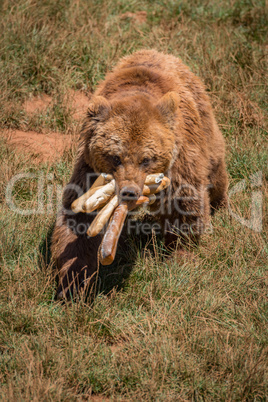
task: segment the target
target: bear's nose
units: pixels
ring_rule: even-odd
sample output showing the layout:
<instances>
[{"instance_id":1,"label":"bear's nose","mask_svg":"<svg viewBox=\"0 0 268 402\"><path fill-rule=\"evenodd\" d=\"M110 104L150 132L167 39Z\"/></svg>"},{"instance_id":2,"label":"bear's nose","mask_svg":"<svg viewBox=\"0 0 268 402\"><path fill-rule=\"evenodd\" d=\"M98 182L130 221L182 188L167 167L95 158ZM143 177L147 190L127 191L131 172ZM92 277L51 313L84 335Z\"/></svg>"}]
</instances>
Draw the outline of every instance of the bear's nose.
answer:
<instances>
[{"instance_id":1,"label":"bear's nose","mask_svg":"<svg viewBox=\"0 0 268 402\"><path fill-rule=\"evenodd\" d=\"M126 186L122 188L120 192L120 198L124 201L128 201L137 200L139 197L140 193L139 189L134 187L135 186Z\"/></svg>"}]
</instances>

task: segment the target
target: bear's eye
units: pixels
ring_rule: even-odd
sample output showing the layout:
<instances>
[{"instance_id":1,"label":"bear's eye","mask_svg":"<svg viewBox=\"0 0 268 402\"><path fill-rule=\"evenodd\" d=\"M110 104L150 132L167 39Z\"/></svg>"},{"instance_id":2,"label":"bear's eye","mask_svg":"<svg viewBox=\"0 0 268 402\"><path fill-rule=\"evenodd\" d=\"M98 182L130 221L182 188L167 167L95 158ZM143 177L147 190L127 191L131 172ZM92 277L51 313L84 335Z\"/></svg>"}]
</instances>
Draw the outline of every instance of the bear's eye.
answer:
<instances>
[{"instance_id":1,"label":"bear's eye","mask_svg":"<svg viewBox=\"0 0 268 402\"><path fill-rule=\"evenodd\" d=\"M118 166L122 164L120 157L116 155L117 156L113 156L112 158L114 166Z\"/></svg>"},{"instance_id":2,"label":"bear's eye","mask_svg":"<svg viewBox=\"0 0 268 402\"><path fill-rule=\"evenodd\" d=\"M141 163L141 165L145 167L149 166L150 162L150 159L148 158L144 158Z\"/></svg>"}]
</instances>

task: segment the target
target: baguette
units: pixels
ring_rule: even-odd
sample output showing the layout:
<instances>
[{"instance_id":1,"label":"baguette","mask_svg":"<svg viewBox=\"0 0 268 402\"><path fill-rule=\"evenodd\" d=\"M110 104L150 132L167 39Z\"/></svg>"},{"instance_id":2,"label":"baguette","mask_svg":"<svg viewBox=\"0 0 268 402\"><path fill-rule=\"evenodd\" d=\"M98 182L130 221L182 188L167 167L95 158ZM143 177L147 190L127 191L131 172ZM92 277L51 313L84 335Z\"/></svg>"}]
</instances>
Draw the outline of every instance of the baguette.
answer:
<instances>
[{"instance_id":1,"label":"baguette","mask_svg":"<svg viewBox=\"0 0 268 402\"><path fill-rule=\"evenodd\" d=\"M84 211L85 212L89 213L99 208L100 208L106 204L114 193L115 191L115 180L113 179L112 181L105 185L99 188L98 189L92 196L85 201L82 207Z\"/></svg>"},{"instance_id":2,"label":"baguette","mask_svg":"<svg viewBox=\"0 0 268 402\"><path fill-rule=\"evenodd\" d=\"M145 185L156 184L160 183L164 177L165 177L163 173L158 173L156 174L151 174L147 175L147 176L145 180Z\"/></svg>"},{"instance_id":3,"label":"baguette","mask_svg":"<svg viewBox=\"0 0 268 402\"><path fill-rule=\"evenodd\" d=\"M87 231L87 234L89 237L93 237L100 233L103 228L108 221L112 214L115 208L118 206L119 200L117 196L114 196L99 212L98 214L92 222L90 226ZM153 195L149 198L142 196L134 203L134 205L130 207L132 203L128 203L128 211L130 211L134 209L143 203L149 202L148 203L149 205L153 203L155 200L155 196ZM149 188L147 192L150 192Z\"/></svg>"},{"instance_id":4,"label":"baguette","mask_svg":"<svg viewBox=\"0 0 268 402\"><path fill-rule=\"evenodd\" d=\"M84 203L98 190L103 187L106 183L110 182L113 178L112 175L102 173L95 181L88 191L85 193L80 197L73 202L71 206L72 211L76 213L81 212L85 212L83 208Z\"/></svg>"},{"instance_id":5,"label":"baguette","mask_svg":"<svg viewBox=\"0 0 268 402\"><path fill-rule=\"evenodd\" d=\"M115 257L118 242L124 223L126 217L128 212L127 204L123 203L118 206L115 210L113 216L101 243L99 254L100 261L102 265L110 265L113 261Z\"/></svg>"},{"instance_id":6,"label":"baguette","mask_svg":"<svg viewBox=\"0 0 268 402\"><path fill-rule=\"evenodd\" d=\"M93 237L100 233L103 228L110 218L114 210L118 205L118 197L114 196L106 205L103 209L100 210L98 214L92 222L89 228L88 229L87 234L89 237Z\"/></svg>"},{"instance_id":7,"label":"baguette","mask_svg":"<svg viewBox=\"0 0 268 402\"><path fill-rule=\"evenodd\" d=\"M118 242L127 214L129 210L127 203L121 203L115 210L103 239L99 251L99 255L100 261L102 265L110 265L113 261L115 257ZM130 210L135 209L137 206L149 201L148 197L141 196L133 206Z\"/></svg>"},{"instance_id":8,"label":"baguette","mask_svg":"<svg viewBox=\"0 0 268 402\"><path fill-rule=\"evenodd\" d=\"M110 182L113 178L113 176L109 174L103 173L101 173L97 178L93 184L92 183L91 189L102 186Z\"/></svg>"},{"instance_id":9,"label":"baguette","mask_svg":"<svg viewBox=\"0 0 268 402\"><path fill-rule=\"evenodd\" d=\"M167 188L170 184L170 179L168 177L164 177L161 181L161 182L153 184L148 185L148 187L150 190L150 195L153 194L155 194Z\"/></svg>"},{"instance_id":10,"label":"baguette","mask_svg":"<svg viewBox=\"0 0 268 402\"><path fill-rule=\"evenodd\" d=\"M98 190L102 188L103 188L103 186L99 186L97 187L92 187L85 193L80 197L73 202L71 206L72 211L76 213L82 212L86 212L85 211L83 208L84 203Z\"/></svg>"},{"instance_id":11,"label":"baguette","mask_svg":"<svg viewBox=\"0 0 268 402\"><path fill-rule=\"evenodd\" d=\"M144 185L143 190L143 195L147 196L151 194L151 189L148 185Z\"/></svg>"},{"instance_id":12,"label":"baguette","mask_svg":"<svg viewBox=\"0 0 268 402\"><path fill-rule=\"evenodd\" d=\"M115 182L111 175L107 174L101 174L96 180L93 184L89 191L84 194L79 198L73 202L71 207L74 213L81 212L85 212L89 213L95 210L104 206L111 198L115 191ZM143 189L143 195L148 196L155 194L163 190L170 185L170 179L166 177L162 174L152 174L147 176L145 182ZM104 183L110 180L109 184L101 185Z\"/></svg>"}]
</instances>

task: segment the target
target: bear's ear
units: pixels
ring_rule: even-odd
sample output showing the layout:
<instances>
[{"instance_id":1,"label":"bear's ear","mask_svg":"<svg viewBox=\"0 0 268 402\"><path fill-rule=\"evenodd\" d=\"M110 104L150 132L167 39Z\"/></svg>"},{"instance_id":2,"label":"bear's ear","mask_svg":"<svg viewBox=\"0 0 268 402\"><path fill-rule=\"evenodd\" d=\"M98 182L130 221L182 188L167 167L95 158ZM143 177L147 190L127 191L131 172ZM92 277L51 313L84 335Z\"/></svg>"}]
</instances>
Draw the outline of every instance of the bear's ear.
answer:
<instances>
[{"instance_id":1,"label":"bear's ear","mask_svg":"<svg viewBox=\"0 0 268 402\"><path fill-rule=\"evenodd\" d=\"M96 120L103 120L108 117L109 112L111 108L110 104L109 104L108 100L101 96L95 96L97 97L93 97L88 107L87 114L88 117L93 119Z\"/></svg>"},{"instance_id":2,"label":"bear's ear","mask_svg":"<svg viewBox=\"0 0 268 402\"><path fill-rule=\"evenodd\" d=\"M180 97L176 92L172 91L166 93L159 101L156 106L160 112L171 126L174 121L174 116L178 108L180 101Z\"/></svg>"}]
</instances>

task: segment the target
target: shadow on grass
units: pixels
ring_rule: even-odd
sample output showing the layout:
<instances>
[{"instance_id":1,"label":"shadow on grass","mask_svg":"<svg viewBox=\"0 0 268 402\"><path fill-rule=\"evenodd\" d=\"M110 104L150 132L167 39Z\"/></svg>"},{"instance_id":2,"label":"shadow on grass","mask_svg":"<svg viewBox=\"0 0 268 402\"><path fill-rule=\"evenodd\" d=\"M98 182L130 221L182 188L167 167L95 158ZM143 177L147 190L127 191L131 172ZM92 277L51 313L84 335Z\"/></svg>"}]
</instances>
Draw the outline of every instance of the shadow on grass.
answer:
<instances>
[{"instance_id":1,"label":"shadow on grass","mask_svg":"<svg viewBox=\"0 0 268 402\"><path fill-rule=\"evenodd\" d=\"M114 290L118 291L124 288L127 284L136 262L137 258L145 249L154 254L155 248L160 249L160 245L162 240L162 236L157 236L152 242L153 234L142 234L136 235L132 234L128 235L126 231L127 224L125 224L123 231L119 240L115 261L110 266L100 266L96 290L96 295L102 293L107 295ZM150 215L145 215L139 222L148 223L152 224L154 221Z\"/></svg>"},{"instance_id":2,"label":"shadow on grass","mask_svg":"<svg viewBox=\"0 0 268 402\"><path fill-rule=\"evenodd\" d=\"M55 222L54 224L50 226L46 235L44 239L40 242L39 247L39 266L42 270L52 265L52 258L51 249L52 237L55 225Z\"/></svg>"},{"instance_id":3,"label":"shadow on grass","mask_svg":"<svg viewBox=\"0 0 268 402\"><path fill-rule=\"evenodd\" d=\"M120 291L126 286L136 261L138 253L139 253L146 247L148 251L153 248L151 238L152 240L152 235L127 236L126 233L122 233L119 242L115 261L111 265L107 266L100 265L94 292L94 298L101 293L107 295L113 291ZM49 229L45 238L39 243L39 266L41 270L49 269L50 267L54 274L53 276L55 284L55 290L58 286L58 277L56 267L53 263L51 251L52 237L55 225L54 223Z\"/></svg>"}]
</instances>

